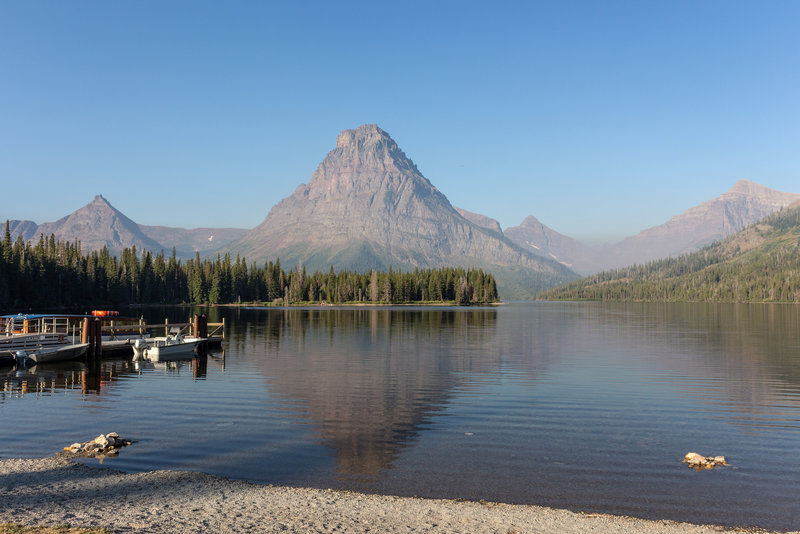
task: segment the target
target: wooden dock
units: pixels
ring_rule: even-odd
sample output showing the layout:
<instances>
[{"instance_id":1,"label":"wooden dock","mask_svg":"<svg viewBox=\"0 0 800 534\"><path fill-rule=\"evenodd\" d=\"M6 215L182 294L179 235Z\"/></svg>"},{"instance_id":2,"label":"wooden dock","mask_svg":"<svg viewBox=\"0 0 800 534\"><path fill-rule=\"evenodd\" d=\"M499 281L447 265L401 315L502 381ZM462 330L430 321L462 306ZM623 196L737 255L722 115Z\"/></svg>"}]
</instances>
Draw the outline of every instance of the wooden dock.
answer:
<instances>
[{"instance_id":1,"label":"wooden dock","mask_svg":"<svg viewBox=\"0 0 800 534\"><path fill-rule=\"evenodd\" d=\"M205 315L195 315L190 323L170 323L166 319L163 324L149 324L140 319L138 323L110 320L105 326L100 318L84 318L82 326L81 343L89 343L88 354L90 358L105 357L125 357L133 354L132 342L146 334L167 336L177 334L194 336L208 339L204 344L206 348L219 348L225 337L225 320L219 323L209 323ZM109 337L104 341L103 336Z\"/></svg>"}]
</instances>

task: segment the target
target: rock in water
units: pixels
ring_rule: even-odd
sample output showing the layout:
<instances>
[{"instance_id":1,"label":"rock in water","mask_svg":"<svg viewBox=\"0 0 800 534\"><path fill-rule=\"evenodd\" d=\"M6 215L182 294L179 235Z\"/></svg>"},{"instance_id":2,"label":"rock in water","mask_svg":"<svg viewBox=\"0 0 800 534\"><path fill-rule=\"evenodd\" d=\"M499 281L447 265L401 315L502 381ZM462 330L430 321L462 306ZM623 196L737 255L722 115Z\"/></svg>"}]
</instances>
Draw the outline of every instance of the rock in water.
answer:
<instances>
[{"instance_id":1,"label":"rock in water","mask_svg":"<svg viewBox=\"0 0 800 534\"><path fill-rule=\"evenodd\" d=\"M718 466L728 466L724 456L706 457L694 452L690 452L685 455L682 463L686 463L688 467L699 471L701 470L712 469Z\"/></svg>"},{"instance_id":2,"label":"rock in water","mask_svg":"<svg viewBox=\"0 0 800 534\"><path fill-rule=\"evenodd\" d=\"M102 459L109 455L113 456L117 455L121 447L130 445L131 441L121 439L115 431L106 435L100 435L93 440L83 443L75 443L63 449L65 452L86 457L92 457Z\"/></svg>"}]
</instances>

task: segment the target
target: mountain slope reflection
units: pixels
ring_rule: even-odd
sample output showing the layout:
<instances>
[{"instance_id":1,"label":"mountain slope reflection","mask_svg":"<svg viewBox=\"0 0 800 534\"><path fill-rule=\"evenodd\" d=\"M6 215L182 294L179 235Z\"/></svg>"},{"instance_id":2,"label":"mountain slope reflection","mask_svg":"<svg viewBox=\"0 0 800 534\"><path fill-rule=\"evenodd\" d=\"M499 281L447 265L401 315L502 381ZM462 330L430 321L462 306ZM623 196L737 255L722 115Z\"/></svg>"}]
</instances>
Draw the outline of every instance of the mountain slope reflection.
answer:
<instances>
[{"instance_id":1,"label":"mountain slope reflection","mask_svg":"<svg viewBox=\"0 0 800 534\"><path fill-rule=\"evenodd\" d=\"M464 377L476 372L486 376L496 372L499 357L496 350L495 329L497 313L494 309L441 310L353 309L347 310L268 310L252 336L245 335L229 350L248 353L272 385L275 394L291 399L303 399L307 418L312 420L319 440L334 452L337 473L342 476L375 476L390 468L400 451L416 438L420 426L430 423L431 415L441 409L453 389L463 385Z\"/></svg>"}]
</instances>

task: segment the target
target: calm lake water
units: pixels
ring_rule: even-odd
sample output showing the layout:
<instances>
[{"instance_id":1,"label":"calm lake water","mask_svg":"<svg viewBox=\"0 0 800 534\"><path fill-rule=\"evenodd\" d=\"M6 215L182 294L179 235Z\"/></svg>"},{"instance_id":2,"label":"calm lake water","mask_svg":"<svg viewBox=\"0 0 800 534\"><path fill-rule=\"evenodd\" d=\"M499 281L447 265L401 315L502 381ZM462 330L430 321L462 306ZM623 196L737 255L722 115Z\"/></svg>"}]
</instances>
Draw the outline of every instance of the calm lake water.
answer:
<instances>
[{"instance_id":1,"label":"calm lake water","mask_svg":"<svg viewBox=\"0 0 800 534\"><path fill-rule=\"evenodd\" d=\"M211 322L225 316L229 327L222 351L211 353L207 359L140 365L124 360L106 360L92 367L77 363L38 367L29 371L0 370L0 457L47 456L66 445L112 431L138 441L104 465L130 472L163 468L195 470L262 483L346 489L400 495L493 500L695 522L800 530L800 307L788 305L525 303L492 308L268 309L210 309ZM689 451L726 456L731 467L698 473L680 462ZM196 309L144 310L150 321L185 321Z\"/></svg>"}]
</instances>

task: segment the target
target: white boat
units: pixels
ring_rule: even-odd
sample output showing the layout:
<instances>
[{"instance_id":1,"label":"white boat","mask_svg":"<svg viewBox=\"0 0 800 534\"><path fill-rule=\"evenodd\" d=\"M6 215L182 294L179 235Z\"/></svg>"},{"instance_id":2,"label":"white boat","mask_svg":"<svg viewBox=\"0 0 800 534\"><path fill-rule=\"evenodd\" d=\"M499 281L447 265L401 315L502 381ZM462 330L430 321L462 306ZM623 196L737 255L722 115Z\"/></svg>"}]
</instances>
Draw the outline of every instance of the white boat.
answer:
<instances>
[{"instance_id":1,"label":"white boat","mask_svg":"<svg viewBox=\"0 0 800 534\"><path fill-rule=\"evenodd\" d=\"M192 356L195 348L205 338L191 337L184 337L179 334L162 337L153 337L145 339L138 339L133 343L134 357L134 361L141 360L148 360L153 362L162 361L173 359L184 359Z\"/></svg>"},{"instance_id":2,"label":"white boat","mask_svg":"<svg viewBox=\"0 0 800 534\"><path fill-rule=\"evenodd\" d=\"M103 345L111 350L132 344L134 339L141 337L149 337L148 333L144 331L142 323L137 319L128 317L120 317L117 312L98 310L94 310L91 315L41 314L21 314L0 316L0 351L22 351L31 352L41 347L78 343L81 336L83 321L88 318L102 320L104 332L102 336Z\"/></svg>"},{"instance_id":3,"label":"white boat","mask_svg":"<svg viewBox=\"0 0 800 534\"><path fill-rule=\"evenodd\" d=\"M31 351L43 346L53 346L74 343L76 338L80 336L80 331L77 327L74 316L64 315L30 314L17 314L0 316L0 351L15 351L20 350Z\"/></svg>"},{"instance_id":4,"label":"white boat","mask_svg":"<svg viewBox=\"0 0 800 534\"><path fill-rule=\"evenodd\" d=\"M72 344L57 346L37 348L30 352L20 351L17 354L17 359L30 360L38 364L66 361L78 358L84 355L89 347L89 343L81 343L79 344Z\"/></svg>"}]
</instances>

